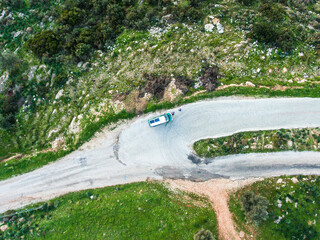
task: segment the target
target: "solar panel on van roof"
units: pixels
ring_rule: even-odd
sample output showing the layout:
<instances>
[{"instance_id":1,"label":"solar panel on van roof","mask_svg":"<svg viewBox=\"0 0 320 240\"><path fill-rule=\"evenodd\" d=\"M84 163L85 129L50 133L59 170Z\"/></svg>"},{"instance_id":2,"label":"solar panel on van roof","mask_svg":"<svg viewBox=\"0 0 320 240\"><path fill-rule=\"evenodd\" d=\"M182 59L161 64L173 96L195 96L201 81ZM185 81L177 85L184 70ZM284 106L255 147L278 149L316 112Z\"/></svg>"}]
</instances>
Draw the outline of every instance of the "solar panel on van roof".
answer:
<instances>
[{"instance_id":1,"label":"solar panel on van roof","mask_svg":"<svg viewBox=\"0 0 320 240\"><path fill-rule=\"evenodd\" d=\"M160 121L157 117L157 119L155 119L155 122L159 122Z\"/></svg>"},{"instance_id":2,"label":"solar panel on van roof","mask_svg":"<svg viewBox=\"0 0 320 240\"><path fill-rule=\"evenodd\" d=\"M156 121L152 120L150 122L151 124L155 122Z\"/></svg>"}]
</instances>

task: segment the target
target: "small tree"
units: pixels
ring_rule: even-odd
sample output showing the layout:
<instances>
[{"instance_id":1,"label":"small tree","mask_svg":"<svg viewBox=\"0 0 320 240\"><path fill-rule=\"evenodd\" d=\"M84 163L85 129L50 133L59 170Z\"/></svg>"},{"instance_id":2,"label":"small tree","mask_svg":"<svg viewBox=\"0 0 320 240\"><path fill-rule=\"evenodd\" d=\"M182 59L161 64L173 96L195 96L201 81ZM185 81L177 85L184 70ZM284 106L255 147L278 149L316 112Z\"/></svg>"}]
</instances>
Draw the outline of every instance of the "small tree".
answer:
<instances>
[{"instance_id":1,"label":"small tree","mask_svg":"<svg viewBox=\"0 0 320 240\"><path fill-rule=\"evenodd\" d=\"M269 204L268 200L264 197L257 195L251 191L246 191L243 195L241 199L242 207L248 220L253 222L258 225L260 222L265 220L268 218L268 214L267 209L269 205Z\"/></svg>"},{"instance_id":2,"label":"small tree","mask_svg":"<svg viewBox=\"0 0 320 240\"><path fill-rule=\"evenodd\" d=\"M38 57L43 57L41 56L47 55L51 56L57 53L61 49L62 45L62 43L60 37L55 33L51 30L45 30L37 34L31 39L28 40L26 44L27 48L30 48L34 54Z\"/></svg>"},{"instance_id":3,"label":"small tree","mask_svg":"<svg viewBox=\"0 0 320 240\"><path fill-rule=\"evenodd\" d=\"M19 65L19 59L16 54L15 54L11 52L2 52L4 53L0 53L0 69L4 69L11 73L16 71Z\"/></svg>"},{"instance_id":4,"label":"small tree","mask_svg":"<svg viewBox=\"0 0 320 240\"><path fill-rule=\"evenodd\" d=\"M215 240L215 238L211 231L203 229L199 230L194 236L194 240Z\"/></svg>"}]
</instances>

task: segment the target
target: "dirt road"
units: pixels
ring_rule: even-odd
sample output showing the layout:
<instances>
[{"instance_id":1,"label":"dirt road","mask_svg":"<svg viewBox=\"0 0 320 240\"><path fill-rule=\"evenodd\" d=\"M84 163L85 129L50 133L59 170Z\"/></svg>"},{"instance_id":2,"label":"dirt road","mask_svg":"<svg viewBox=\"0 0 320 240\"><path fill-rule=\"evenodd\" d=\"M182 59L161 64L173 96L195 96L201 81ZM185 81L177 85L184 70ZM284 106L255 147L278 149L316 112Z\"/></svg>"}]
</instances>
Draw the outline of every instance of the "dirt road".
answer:
<instances>
[{"instance_id":1,"label":"dirt road","mask_svg":"<svg viewBox=\"0 0 320 240\"><path fill-rule=\"evenodd\" d=\"M211 201L213 209L215 210L218 224L219 235L219 239L228 240L233 240L250 239L250 237L246 236L244 232L238 232L234 224L233 218L228 206L229 193L233 192L245 186L253 183L263 179L253 178L242 180L219 179L215 179L204 182L194 182L182 180L167 180L166 182L170 183L171 187L179 189L197 194L206 196Z\"/></svg>"}]
</instances>

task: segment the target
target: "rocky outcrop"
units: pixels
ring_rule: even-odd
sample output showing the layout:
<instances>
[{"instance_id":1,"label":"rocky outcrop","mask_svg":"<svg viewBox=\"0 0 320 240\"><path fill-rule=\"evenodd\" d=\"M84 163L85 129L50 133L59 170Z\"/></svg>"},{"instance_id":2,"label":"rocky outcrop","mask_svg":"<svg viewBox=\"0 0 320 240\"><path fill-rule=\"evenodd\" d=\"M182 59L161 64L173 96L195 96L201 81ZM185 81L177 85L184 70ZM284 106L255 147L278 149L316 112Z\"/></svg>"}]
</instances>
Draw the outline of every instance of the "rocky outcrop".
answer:
<instances>
[{"instance_id":1,"label":"rocky outcrop","mask_svg":"<svg viewBox=\"0 0 320 240\"><path fill-rule=\"evenodd\" d=\"M174 78L172 77L161 75L162 76L157 76L150 74L145 74L145 78L147 79L147 83L145 87L140 91L139 97L143 97L147 93L151 94L157 98L158 99L163 99L164 95L164 94L170 83L174 80L174 82L176 89L178 89L184 94L188 91L188 87L192 87L193 81L190 79L186 77L182 76L178 76Z\"/></svg>"}]
</instances>

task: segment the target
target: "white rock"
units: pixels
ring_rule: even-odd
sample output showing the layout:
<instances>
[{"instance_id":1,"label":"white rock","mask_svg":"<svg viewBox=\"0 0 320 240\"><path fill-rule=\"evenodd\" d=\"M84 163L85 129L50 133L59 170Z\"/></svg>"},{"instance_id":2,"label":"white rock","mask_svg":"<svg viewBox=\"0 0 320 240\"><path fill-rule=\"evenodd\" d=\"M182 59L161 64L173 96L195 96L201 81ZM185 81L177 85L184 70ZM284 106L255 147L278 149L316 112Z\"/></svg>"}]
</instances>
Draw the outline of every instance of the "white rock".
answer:
<instances>
[{"instance_id":1,"label":"white rock","mask_svg":"<svg viewBox=\"0 0 320 240\"><path fill-rule=\"evenodd\" d=\"M297 55L300 57L304 56L304 54L305 53L301 52Z\"/></svg>"},{"instance_id":2,"label":"white rock","mask_svg":"<svg viewBox=\"0 0 320 240\"><path fill-rule=\"evenodd\" d=\"M297 178L295 177L294 177L290 180L294 183L298 183L299 182Z\"/></svg>"},{"instance_id":3,"label":"white rock","mask_svg":"<svg viewBox=\"0 0 320 240\"><path fill-rule=\"evenodd\" d=\"M77 120L77 117L74 117L71 122L69 126L69 130L70 132L75 134L79 132L80 132L80 121Z\"/></svg>"},{"instance_id":4,"label":"white rock","mask_svg":"<svg viewBox=\"0 0 320 240\"><path fill-rule=\"evenodd\" d=\"M32 66L28 74L28 79L29 81L33 79L34 78L34 74L37 68L37 66Z\"/></svg>"},{"instance_id":5,"label":"white rock","mask_svg":"<svg viewBox=\"0 0 320 240\"><path fill-rule=\"evenodd\" d=\"M77 65L78 69L79 67L80 69L83 64L83 62L79 62Z\"/></svg>"},{"instance_id":6,"label":"white rock","mask_svg":"<svg viewBox=\"0 0 320 240\"><path fill-rule=\"evenodd\" d=\"M58 149L65 148L65 141L63 137L58 137L60 138L57 138L51 143L52 149L56 150Z\"/></svg>"},{"instance_id":7,"label":"white rock","mask_svg":"<svg viewBox=\"0 0 320 240\"><path fill-rule=\"evenodd\" d=\"M50 138L52 134L57 132L61 129L59 127L56 129L52 129L54 130L49 131L48 136L48 138Z\"/></svg>"},{"instance_id":8,"label":"white rock","mask_svg":"<svg viewBox=\"0 0 320 240\"><path fill-rule=\"evenodd\" d=\"M16 38L17 37L23 33L22 31L18 31L13 34L13 38Z\"/></svg>"},{"instance_id":9,"label":"white rock","mask_svg":"<svg viewBox=\"0 0 320 240\"><path fill-rule=\"evenodd\" d=\"M286 67L284 67L282 71L282 73L287 73L288 71Z\"/></svg>"},{"instance_id":10,"label":"white rock","mask_svg":"<svg viewBox=\"0 0 320 240\"><path fill-rule=\"evenodd\" d=\"M263 147L266 149L273 149L273 145L272 144L268 144Z\"/></svg>"},{"instance_id":11,"label":"white rock","mask_svg":"<svg viewBox=\"0 0 320 240\"><path fill-rule=\"evenodd\" d=\"M208 32L212 32L214 28L214 25L212 24L206 24L205 26L205 30Z\"/></svg>"},{"instance_id":12,"label":"white rock","mask_svg":"<svg viewBox=\"0 0 320 240\"><path fill-rule=\"evenodd\" d=\"M282 205L282 202L279 198L277 201L277 205L280 209Z\"/></svg>"},{"instance_id":13,"label":"white rock","mask_svg":"<svg viewBox=\"0 0 320 240\"><path fill-rule=\"evenodd\" d=\"M0 227L0 230L3 232L7 230L8 229L8 225L4 225Z\"/></svg>"},{"instance_id":14,"label":"white rock","mask_svg":"<svg viewBox=\"0 0 320 240\"><path fill-rule=\"evenodd\" d=\"M1 20L5 17L6 13L6 10L3 10L1 13L0 20Z\"/></svg>"},{"instance_id":15,"label":"white rock","mask_svg":"<svg viewBox=\"0 0 320 240\"><path fill-rule=\"evenodd\" d=\"M60 90L59 91L55 97L56 101L57 100L63 95L64 90L62 89Z\"/></svg>"},{"instance_id":16,"label":"white rock","mask_svg":"<svg viewBox=\"0 0 320 240\"><path fill-rule=\"evenodd\" d=\"M305 83L306 81L306 79L302 79L298 81L296 82L298 83Z\"/></svg>"},{"instance_id":17,"label":"white rock","mask_svg":"<svg viewBox=\"0 0 320 240\"><path fill-rule=\"evenodd\" d=\"M251 87L255 87L255 84L251 83L253 82L247 81L245 85Z\"/></svg>"},{"instance_id":18,"label":"white rock","mask_svg":"<svg viewBox=\"0 0 320 240\"><path fill-rule=\"evenodd\" d=\"M220 34L224 33L224 29L222 25L219 23L217 23L217 29Z\"/></svg>"},{"instance_id":19,"label":"white rock","mask_svg":"<svg viewBox=\"0 0 320 240\"><path fill-rule=\"evenodd\" d=\"M83 70L86 70L89 64L89 62L87 62L83 64L82 67Z\"/></svg>"},{"instance_id":20,"label":"white rock","mask_svg":"<svg viewBox=\"0 0 320 240\"><path fill-rule=\"evenodd\" d=\"M6 70L2 75L1 77L0 75L0 91L1 93L4 89L5 84L9 77L9 74Z\"/></svg>"},{"instance_id":21,"label":"white rock","mask_svg":"<svg viewBox=\"0 0 320 240\"><path fill-rule=\"evenodd\" d=\"M283 181L280 177L277 181L278 184L282 183Z\"/></svg>"}]
</instances>

